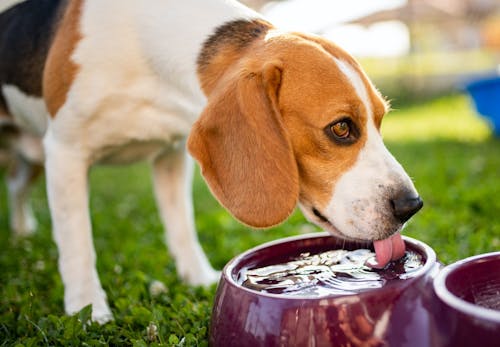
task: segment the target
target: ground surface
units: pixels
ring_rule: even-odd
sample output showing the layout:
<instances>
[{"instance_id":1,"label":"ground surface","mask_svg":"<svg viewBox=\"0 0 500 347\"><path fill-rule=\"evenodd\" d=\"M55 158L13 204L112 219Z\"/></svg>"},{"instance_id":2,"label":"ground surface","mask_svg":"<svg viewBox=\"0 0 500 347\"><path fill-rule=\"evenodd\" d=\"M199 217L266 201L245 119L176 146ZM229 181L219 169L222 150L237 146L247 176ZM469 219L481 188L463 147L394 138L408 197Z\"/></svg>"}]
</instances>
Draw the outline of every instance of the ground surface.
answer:
<instances>
[{"instance_id":1,"label":"ground surface","mask_svg":"<svg viewBox=\"0 0 500 347\"><path fill-rule=\"evenodd\" d=\"M90 312L88 308L72 318L63 315L62 286L57 270L57 252L50 233L50 225L43 180L39 182L34 192L34 207L39 223L39 230L34 236L22 239L12 238L8 230L5 186L0 186L0 346L89 345L163 345L206 346L209 320L215 288L189 288L177 279L173 262L163 244L163 233L154 202L148 167L144 164L130 167L96 168L91 174L92 190L91 201L95 243L98 256L98 268L103 285L107 292L115 321L104 326L83 324L89 320ZM500 180L500 141L492 137L487 127L474 113L465 97L453 96L395 110L384 120L383 133L389 148L411 175L425 203L424 209L411 220L404 233L432 245L442 262L447 263L472 255L500 249ZM253 231L239 224L214 201L201 178L197 176L195 182L196 220L202 245L214 266L220 269L233 256L257 244L278 238L316 230L297 212L282 226L266 231ZM155 294L154 281L161 281L168 290Z\"/></svg>"}]
</instances>

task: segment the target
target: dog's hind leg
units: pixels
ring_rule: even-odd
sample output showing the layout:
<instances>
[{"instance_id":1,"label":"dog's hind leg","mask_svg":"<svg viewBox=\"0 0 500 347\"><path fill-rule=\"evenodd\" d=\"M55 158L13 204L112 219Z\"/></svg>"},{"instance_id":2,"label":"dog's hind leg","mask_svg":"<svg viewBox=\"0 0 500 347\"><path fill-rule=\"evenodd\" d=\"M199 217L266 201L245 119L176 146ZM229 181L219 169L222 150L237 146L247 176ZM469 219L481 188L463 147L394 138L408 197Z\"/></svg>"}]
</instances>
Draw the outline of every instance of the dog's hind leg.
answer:
<instances>
[{"instance_id":1,"label":"dog's hind leg","mask_svg":"<svg viewBox=\"0 0 500 347\"><path fill-rule=\"evenodd\" d=\"M106 295L100 283L96 267L96 258L93 243L90 216L88 202L88 159L85 153L77 146L62 142L54 137L50 127L44 139L44 145L46 156L46 166L47 190L52 219L54 239L58 247L59 255L59 269L65 289L64 296L65 309L68 314L73 314L92 303L92 319L100 323L104 323L112 319L112 315L107 303Z\"/></svg>"},{"instance_id":2,"label":"dog's hind leg","mask_svg":"<svg viewBox=\"0 0 500 347\"><path fill-rule=\"evenodd\" d=\"M9 207L11 229L18 235L28 235L34 232L37 224L29 202L29 195L32 184L42 171L42 166L37 164L31 163L20 155L14 155L8 170L7 177L6 176Z\"/></svg>"},{"instance_id":3,"label":"dog's hind leg","mask_svg":"<svg viewBox=\"0 0 500 347\"><path fill-rule=\"evenodd\" d=\"M166 241L170 251L176 261L176 265L179 276L190 284L197 285L206 285L216 282L220 274L212 268L198 241L194 220L191 188L194 164L192 158L188 156L183 142L177 147L166 152L155 160L153 167L154 183L156 196L161 216L166 229Z\"/></svg>"}]
</instances>

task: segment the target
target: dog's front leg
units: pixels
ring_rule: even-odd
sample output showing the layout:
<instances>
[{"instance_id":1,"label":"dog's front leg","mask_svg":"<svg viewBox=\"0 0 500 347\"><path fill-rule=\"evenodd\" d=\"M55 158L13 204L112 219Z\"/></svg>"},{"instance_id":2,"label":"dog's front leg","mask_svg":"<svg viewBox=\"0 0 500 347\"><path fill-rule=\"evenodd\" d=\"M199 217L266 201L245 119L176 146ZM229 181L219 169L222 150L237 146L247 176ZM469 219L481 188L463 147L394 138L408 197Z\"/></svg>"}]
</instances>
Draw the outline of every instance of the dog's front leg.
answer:
<instances>
[{"instance_id":1,"label":"dog's front leg","mask_svg":"<svg viewBox=\"0 0 500 347\"><path fill-rule=\"evenodd\" d=\"M52 138L49 131L44 140L44 144L46 155L46 167L47 189L53 225L53 235L59 251L59 268L65 288L64 299L65 309L68 314L73 314L92 303L92 319L101 323L111 320L112 315L107 304L106 295L101 286L96 269L96 260L92 237L88 201L88 162L82 151Z\"/></svg>"},{"instance_id":2,"label":"dog's front leg","mask_svg":"<svg viewBox=\"0 0 500 347\"><path fill-rule=\"evenodd\" d=\"M166 229L166 241L170 251L175 259L178 273L184 280L193 285L208 285L218 280L220 274L213 270L198 241L195 227L192 200L192 189L191 189L194 164L192 158L188 156L184 144L166 152L154 161L153 170L156 196L161 216Z\"/></svg>"}]
</instances>

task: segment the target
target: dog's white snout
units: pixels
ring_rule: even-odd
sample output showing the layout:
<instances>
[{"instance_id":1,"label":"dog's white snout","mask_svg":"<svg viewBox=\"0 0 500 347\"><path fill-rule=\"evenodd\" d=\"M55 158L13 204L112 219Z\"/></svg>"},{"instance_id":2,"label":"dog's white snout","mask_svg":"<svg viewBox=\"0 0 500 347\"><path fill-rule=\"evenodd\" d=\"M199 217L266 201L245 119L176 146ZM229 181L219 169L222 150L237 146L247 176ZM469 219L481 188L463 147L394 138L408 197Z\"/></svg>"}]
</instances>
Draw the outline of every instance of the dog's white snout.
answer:
<instances>
[{"instance_id":1,"label":"dog's white snout","mask_svg":"<svg viewBox=\"0 0 500 347\"><path fill-rule=\"evenodd\" d=\"M384 239L401 230L405 222L421 208L423 203L410 178L402 167L386 148L375 129L369 129L369 139L358 156L356 164L341 177L334 188L331 199L325 211L325 215L339 231L348 237L369 240L377 240Z\"/></svg>"}]
</instances>

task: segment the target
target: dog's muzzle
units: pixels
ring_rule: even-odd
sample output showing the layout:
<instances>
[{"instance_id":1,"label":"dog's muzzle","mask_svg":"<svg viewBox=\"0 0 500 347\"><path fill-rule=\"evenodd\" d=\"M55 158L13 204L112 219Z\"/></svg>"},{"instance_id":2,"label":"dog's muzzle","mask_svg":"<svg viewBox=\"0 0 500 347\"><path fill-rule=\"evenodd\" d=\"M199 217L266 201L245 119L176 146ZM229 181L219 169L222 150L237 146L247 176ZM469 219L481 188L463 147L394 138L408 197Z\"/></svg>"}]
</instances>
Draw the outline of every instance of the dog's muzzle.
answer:
<instances>
[{"instance_id":1,"label":"dog's muzzle","mask_svg":"<svg viewBox=\"0 0 500 347\"><path fill-rule=\"evenodd\" d=\"M406 195L405 197L397 198L390 201L391 205L393 209L393 214L396 219L402 223L404 223L408 220L423 207L423 203L422 199L418 196L415 198L414 196L410 197Z\"/></svg>"}]
</instances>

